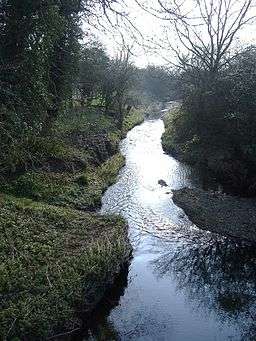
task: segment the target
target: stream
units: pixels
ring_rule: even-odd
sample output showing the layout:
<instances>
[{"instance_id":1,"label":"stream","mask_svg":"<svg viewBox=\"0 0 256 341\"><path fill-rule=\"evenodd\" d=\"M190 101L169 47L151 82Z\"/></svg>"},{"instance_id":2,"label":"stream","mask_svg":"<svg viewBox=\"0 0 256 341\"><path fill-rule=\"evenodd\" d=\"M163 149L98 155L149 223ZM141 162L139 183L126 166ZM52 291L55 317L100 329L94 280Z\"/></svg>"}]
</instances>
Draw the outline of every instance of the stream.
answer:
<instances>
[{"instance_id":1,"label":"stream","mask_svg":"<svg viewBox=\"0 0 256 341\"><path fill-rule=\"evenodd\" d=\"M102 201L102 214L119 214L125 218L129 225L129 236L134 250L131 262L121 273L93 316L89 331L83 340L94 340L197 341L256 340L256 252L253 248L209 232L200 230L192 224L180 208L174 205L172 198L172 189L178 189L185 186L201 186L199 176L190 168L164 153L161 144L161 137L164 131L164 125L161 119L146 121L131 130L121 144L120 148L122 153L126 158L126 165L121 171L116 183L107 190Z\"/></svg>"}]
</instances>

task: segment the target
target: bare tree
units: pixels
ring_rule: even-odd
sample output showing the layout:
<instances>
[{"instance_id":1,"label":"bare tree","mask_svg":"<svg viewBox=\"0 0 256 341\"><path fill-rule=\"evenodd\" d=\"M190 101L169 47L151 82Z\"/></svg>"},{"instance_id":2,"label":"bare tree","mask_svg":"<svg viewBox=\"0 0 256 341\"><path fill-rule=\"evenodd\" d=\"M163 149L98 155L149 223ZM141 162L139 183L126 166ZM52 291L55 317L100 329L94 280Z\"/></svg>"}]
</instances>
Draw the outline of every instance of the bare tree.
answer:
<instances>
[{"instance_id":1,"label":"bare tree","mask_svg":"<svg viewBox=\"0 0 256 341\"><path fill-rule=\"evenodd\" d=\"M170 7L170 1L157 0L160 7L159 11L164 19L170 22L173 26L178 37L180 43L179 47L175 47L168 34L166 39L168 44L178 57L179 63L182 68L194 67L199 67L208 71L213 75L218 73L228 62L232 56L231 49L236 38L239 32L244 26L253 21L254 17L252 14L253 0L200 0L186 1L173 0Z\"/></svg>"},{"instance_id":2,"label":"bare tree","mask_svg":"<svg viewBox=\"0 0 256 341\"><path fill-rule=\"evenodd\" d=\"M121 128L125 112L124 110L129 92L133 84L135 75L135 70L134 65L130 62L130 58L131 50L124 46L117 57L110 62L109 66L106 71L105 79L105 83L103 89L103 95L105 102L106 112L108 113L113 111L117 116Z\"/></svg>"}]
</instances>

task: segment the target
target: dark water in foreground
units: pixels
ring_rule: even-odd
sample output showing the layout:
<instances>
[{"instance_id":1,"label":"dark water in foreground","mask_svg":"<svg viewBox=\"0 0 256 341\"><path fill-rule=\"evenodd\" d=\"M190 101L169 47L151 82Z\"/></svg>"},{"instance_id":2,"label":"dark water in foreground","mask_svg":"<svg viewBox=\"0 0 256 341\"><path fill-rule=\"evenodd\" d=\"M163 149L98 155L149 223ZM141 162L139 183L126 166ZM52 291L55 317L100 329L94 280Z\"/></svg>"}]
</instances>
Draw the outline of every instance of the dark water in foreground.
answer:
<instances>
[{"instance_id":1,"label":"dark water in foreground","mask_svg":"<svg viewBox=\"0 0 256 341\"><path fill-rule=\"evenodd\" d=\"M161 144L161 136L165 127L160 119L146 122L130 131L121 145L121 152L126 156L126 166L121 170L117 183L107 190L103 198L102 213L119 213L128 221L130 238L134 249L133 258L129 267L123 270L113 287L107 294L93 318L88 335L78 340L110 340L195 341L256 340L256 251L252 248L198 229L192 225L181 209L175 206L172 200L172 190L187 186L200 186L198 178L191 170L163 152ZM165 180L169 187L163 187L158 184L159 179Z\"/></svg>"}]
</instances>

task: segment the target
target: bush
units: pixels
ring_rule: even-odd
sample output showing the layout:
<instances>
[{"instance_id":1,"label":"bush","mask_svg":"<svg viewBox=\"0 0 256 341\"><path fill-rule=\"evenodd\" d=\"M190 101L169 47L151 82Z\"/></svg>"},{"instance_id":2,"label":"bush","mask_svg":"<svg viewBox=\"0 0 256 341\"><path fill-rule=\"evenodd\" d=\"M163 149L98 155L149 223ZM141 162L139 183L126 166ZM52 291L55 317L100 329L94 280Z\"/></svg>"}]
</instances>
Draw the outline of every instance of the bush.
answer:
<instances>
[{"instance_id":1,"label":"bush","mask_svg":"<svg viewBox=\"0 0 256 341\"><path fill-rule=\"evenodd\" d=\"M227 68L213 77L205 71L197 72L194 76L183 74L184 85L182 90L184 99L181 110L172 113L166 121L167 130L163 138L165 147L179 156L183 160L211 170L223 184L228 186L230 190L240 194L251 195L256 195L256 132L256 77L256 48L250 48L237 56Z\"/></svg>"}]
</instances>

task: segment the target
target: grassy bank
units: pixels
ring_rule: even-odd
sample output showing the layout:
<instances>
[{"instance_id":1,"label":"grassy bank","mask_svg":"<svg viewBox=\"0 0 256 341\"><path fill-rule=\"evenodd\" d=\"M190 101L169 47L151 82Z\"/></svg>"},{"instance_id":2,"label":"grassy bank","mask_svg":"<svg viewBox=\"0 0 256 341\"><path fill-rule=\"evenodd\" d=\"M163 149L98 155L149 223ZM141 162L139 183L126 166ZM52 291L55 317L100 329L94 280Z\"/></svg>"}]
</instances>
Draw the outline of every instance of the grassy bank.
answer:
<instances>
[{"instance_id":1,"label":"grassy bank","mask_svg":"<svg viewBox=\"0 0 256 341\"><path fill-rule=\"evenodd\" d=\"M81 324L80 315L90 311L102 296L107 286L113 279L114 274L118 272L122 264L128 259L130 248L127 237L127 227L124 221L116 217L103 217L93 212L100 206L102 194L115 180L120 169L124 164L124 159L118 151L118 143L127 131L142 120L142 114L134 111L126 118L122 131L118 130L114 119L95 112L86 113L78 112L73 116L65 115L60 117L54 128L54 134L37 141L30 149L37 148L37 158L14 173L3 176L0 187L0 225L3 237L1 241L1 290L2 302L0 322L1 338L10 340L15 337L19 339L34 340L44 339L57 333L77 329Z\"/></svg>"},{"instance_id":2,"label":"grassy bank","mask_svg":"<svg viewBox=\"0 0 256 341\"><path fill-rule=\"evenodd\" d=\"M124 119L122 132L123 136L125 136L127 132L133 128L135 126L143 122L144 120L144 116L145 108L141 108L137 109L133 108L130 112Z\"/></svg>"},{"instance_id":3,"label":"grassy bank","mask_svg":"<svg viewBox=\"0 0 256 341\"><path fill-rule=\"evenodd\" d=\"M162 136L162 142L163 148L166 152L175 156L182 161L194 164L196 162L196 158L194 156L195 151L194 148L196 141L192 139L189 140L190 136L189 135L189 131L184 130L182 136L180 128L183 123L183 114L180 108L177 108L167 113L164 117L165 130Z\"/></svg>"},{"instance_id":4,"label":"grassy bank","mask_svg":"<svg viewBox=\"0 0 256 341\"><path fill-rule=\"evenodd\" d=\"M126 236L126 227L122 219L111 217L101 217L97 215L33 202L27 199L18 199L7 196L1 196L0 202L1 247L1 327L2 339L18 336L20 339L37 340L52 335L57 331L64 331L71 330L80 326L79 315L83 312L89 311L95 305L106 286L106 281L111 280L111 276L119 271L120 263L128 257L129 246Z\"/></svg>"}]
</instances>

